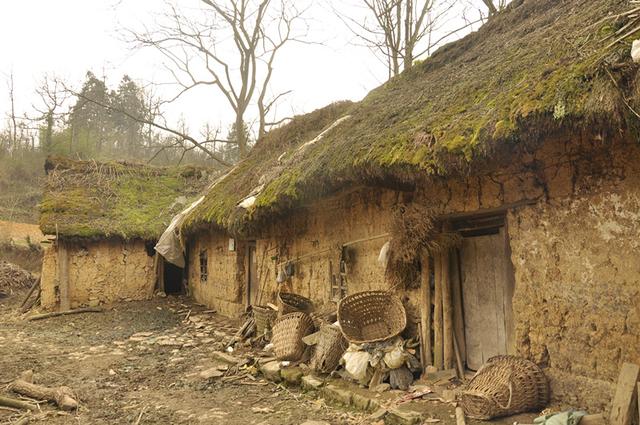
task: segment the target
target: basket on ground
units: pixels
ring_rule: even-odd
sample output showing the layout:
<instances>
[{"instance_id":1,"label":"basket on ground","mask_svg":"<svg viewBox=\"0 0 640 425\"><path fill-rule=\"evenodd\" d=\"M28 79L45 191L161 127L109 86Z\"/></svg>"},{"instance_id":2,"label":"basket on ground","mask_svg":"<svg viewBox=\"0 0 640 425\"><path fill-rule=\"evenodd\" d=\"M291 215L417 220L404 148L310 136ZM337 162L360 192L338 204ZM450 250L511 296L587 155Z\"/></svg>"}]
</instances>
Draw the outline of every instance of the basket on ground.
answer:
<instances>
[{"instance_id":1,"label":"basket on ground","mask_svg":"<svg viewBox=\"0 0 640 425\"><path fill-rule=\"evenodd\" d=\"M310 367L315 370L322 373L329 373L336 369L339 364L340 359L348 347L348 343L339 328L333 325L325 324L321 326L318 342L315 347L315 350L310 363Z\"/></svg>"},{"instance_id":2,"label":"basket on ground","mask_svg":"<svg viewBox=\"0 0 640 425\"><path fill-rule=\"evenodd\" d=\"M465 413L469 417L483 420L543 409L549 401L549 386L548 381L542 370L534 363L528 360L513 356L497 356L488 360L488 362L480 368L474 377L470 380L461 394L461 403Z\"/></svg>"},{"instance_id":3,"label":"basket on ground","mask_svg":"<svg viewBox=\"0 0 640 425\"><path fill-rule=\"evenodd\" d=\"M310 334L314 331L314 326L311 318L308 314L301 312L296 312L287 314L277 319L272 328L272 337L271 342L273 343L275 356L280 360L287 360L294 361L298 360L303 356L306 346L302 340L303 337Z\"/></svg>"},{"instance_id":4,"label":"basket on ground","mask_svg":"<svg viewBox=\"0 0 640 425\"><path fill-rule=\"evenodd\" d=\"M348 341L352 343L366 343L382 341L398 335L405 329L407 323L406 312L400 298L394 294L386 291L366 291L347 296L341 300L338 306L338 319L343 333Z\"/></svg>"},{"instance_id":5,"label":"basket on ground","mask_svg":"<svg viewBox=\"0 0 640 425\"><path fill-rule=\"evenodd\" d=\"M278 296L279 312L280 316L295 312L303 312L309 314L313 309L313 305L311 300L307 298L297 294L285 292L280 292Z\"/></svg>"},{"instance_id":6,"label":"basket on ground","mask_svg":"<svg viewBox=\"0 0 640 425\"><path fill-rule=\"evenodd\" d=\"M267 332L271 330L272 325L275 320L277 316L277 311L273 309L266 306L253 306L253 312L256 325L256 335L259 336L265 335Z\"/></svg>"}]
</instances>

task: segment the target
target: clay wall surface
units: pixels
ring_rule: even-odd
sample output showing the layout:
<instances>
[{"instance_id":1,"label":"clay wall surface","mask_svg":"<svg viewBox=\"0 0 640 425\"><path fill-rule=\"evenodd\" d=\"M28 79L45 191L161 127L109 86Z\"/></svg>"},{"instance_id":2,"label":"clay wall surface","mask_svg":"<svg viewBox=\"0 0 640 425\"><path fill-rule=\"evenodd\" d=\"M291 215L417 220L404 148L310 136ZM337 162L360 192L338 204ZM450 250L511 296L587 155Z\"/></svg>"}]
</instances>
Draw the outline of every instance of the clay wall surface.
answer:
<instances>
[{"instance_id":1,"label":"clay wall surface","mask_svg":"<svg viewBox=\"0 0 640 425\"><path fill-rule=\"evenodd\" d=\"M413 201L432 207L437 214L450 218L502 208L508 213L506 223L515 275L515 290L513 301L517 353L542 364L551 380L554 398L576 408L603 409L611 400L613 384L623 361L640 362L640 254L640 149L633 141L577 137L571 139L549 140L538 148L522 153L507 167L474 176L431 180L419 186L413 195ZM331 301L331 274L338 274L339 246L352 241L389 232L392 206L407 199L407 194L379 188L360 188L297 210L287 217L264 228L261 235L256 235L258 274L263 292L261 303L274 302L278 286L276 278L280 263L297 259L294 276L282 285L282 289L310 297L320 306ZM380 249L388 237L354 244L350 250L352 255L347 275L347 293L388 287L384 277L384 270L377 260ZM209 237L211 246L222 247L222 254L214 271L218 284L212 296L243 305L246 281L240 270L246 266L237 255L225 252L228 236L201 235L196 244ZM404 291L404 297L412 320L418 315L417 291ZM206 303L208 298L201 295L198 299Z\"/></svg>"},{"instance_id":2,"label":"clay wall surface","mask_svg":"<svg viewBox=\"0 0 640 425\"><path fill-rule=\"evenodd\" d=\"M153 256L149 256L144 242L139 240L132 241L109 240L82 243L74 242L64 242L68 255L69 290L70 304L72 308L87 305L91 306L125 300L136 300L147 299L152 295L156 278L154 267ZM41 293L42 305L48 308L54 308L59 302L58 252L54 245L45 249L42 271Z\"/></svg>"}]
</instances>

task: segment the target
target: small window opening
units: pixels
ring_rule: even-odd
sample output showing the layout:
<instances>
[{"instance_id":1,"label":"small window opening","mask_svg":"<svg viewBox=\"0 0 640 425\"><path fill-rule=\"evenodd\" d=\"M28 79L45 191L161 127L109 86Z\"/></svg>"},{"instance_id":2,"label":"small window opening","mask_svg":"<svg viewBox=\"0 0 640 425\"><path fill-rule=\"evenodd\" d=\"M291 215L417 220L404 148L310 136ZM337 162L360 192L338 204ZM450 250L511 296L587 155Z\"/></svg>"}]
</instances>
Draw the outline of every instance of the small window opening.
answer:
<instances>
[{"instance_id":1,"label":"small window opening","mask_svg":"<svg viewBox=\"0 0 640 425\"><path fill-rule=\"evenodd\" d=\"M208 278L208 261L207 250L201 250L199 256L200 279L201 282L206 282Z\"/></svg>"}]
</instances>

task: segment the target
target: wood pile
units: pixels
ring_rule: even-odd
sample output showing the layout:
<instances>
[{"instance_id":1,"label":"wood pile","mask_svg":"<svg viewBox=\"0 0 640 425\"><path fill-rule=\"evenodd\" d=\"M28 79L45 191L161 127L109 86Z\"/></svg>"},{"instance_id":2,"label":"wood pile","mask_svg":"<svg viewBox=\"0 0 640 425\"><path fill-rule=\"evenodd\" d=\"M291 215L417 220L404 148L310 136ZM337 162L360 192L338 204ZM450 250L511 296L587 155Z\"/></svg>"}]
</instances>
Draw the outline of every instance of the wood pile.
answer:
<instances>
[{"instance_id":1,"label":"wood pile","mask_svg":"<svg viewBox=\"0 0 640 425\"><path fill-rule=\"evenodd\" d=\"M0 297L9 295L14 291L29 288L33 285L36 279L31 273L14 264L0 260Z\"/></svg>"}]
</instances>

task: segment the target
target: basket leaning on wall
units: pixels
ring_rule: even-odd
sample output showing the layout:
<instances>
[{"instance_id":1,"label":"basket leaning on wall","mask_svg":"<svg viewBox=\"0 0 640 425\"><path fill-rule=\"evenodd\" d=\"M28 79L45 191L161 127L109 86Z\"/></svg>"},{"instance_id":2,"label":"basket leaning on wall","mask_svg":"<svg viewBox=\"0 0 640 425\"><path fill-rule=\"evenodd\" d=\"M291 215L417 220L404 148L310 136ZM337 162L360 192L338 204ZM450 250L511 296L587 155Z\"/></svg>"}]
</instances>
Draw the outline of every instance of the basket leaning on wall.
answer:
<instances>
[{"instance_id":1,"label":"basket leaning on wall","mask_svg":"<svg viewBox=\"0 0 640 425\"><path fill-rule=\"evenodd\" d=\"M480 368L476 374L467 384L461 394L461 403L465 413L468 417L484 420L526 412L540 410L548 404L550 395L549 384L544 372L534 363L521 357L500 355L490 359Z\"/></svg>"},{"instance_id":2,"label":"basket leaning on wall","mask_svg":"<svg viewBox=\"0 0 640 425\"><path fill-rule=\"evenodd\" d=\"M306 346L302 340L302 338L310 334L314 331L314 325L312 319L308 314L301 312L296 312L283 315L273 324L271 342L273 343L275 356L280 360L296 361L301 359L305 352Z\"/></svg>"},{"instance_id":3,"label":"basket leaning on wall","mask_svg":"<svg viewBox=\"0 0 640 425\"><path fill-rule=\"evenodd\" d=\"M406 312L401 300L397 295L387 291L365 291L350 295L342 299L338 306L338 320L343 333L348 341L355 344L378 342L383 341L398 335L405 329L407 323Z\"/></svg>"}]
</instances>

